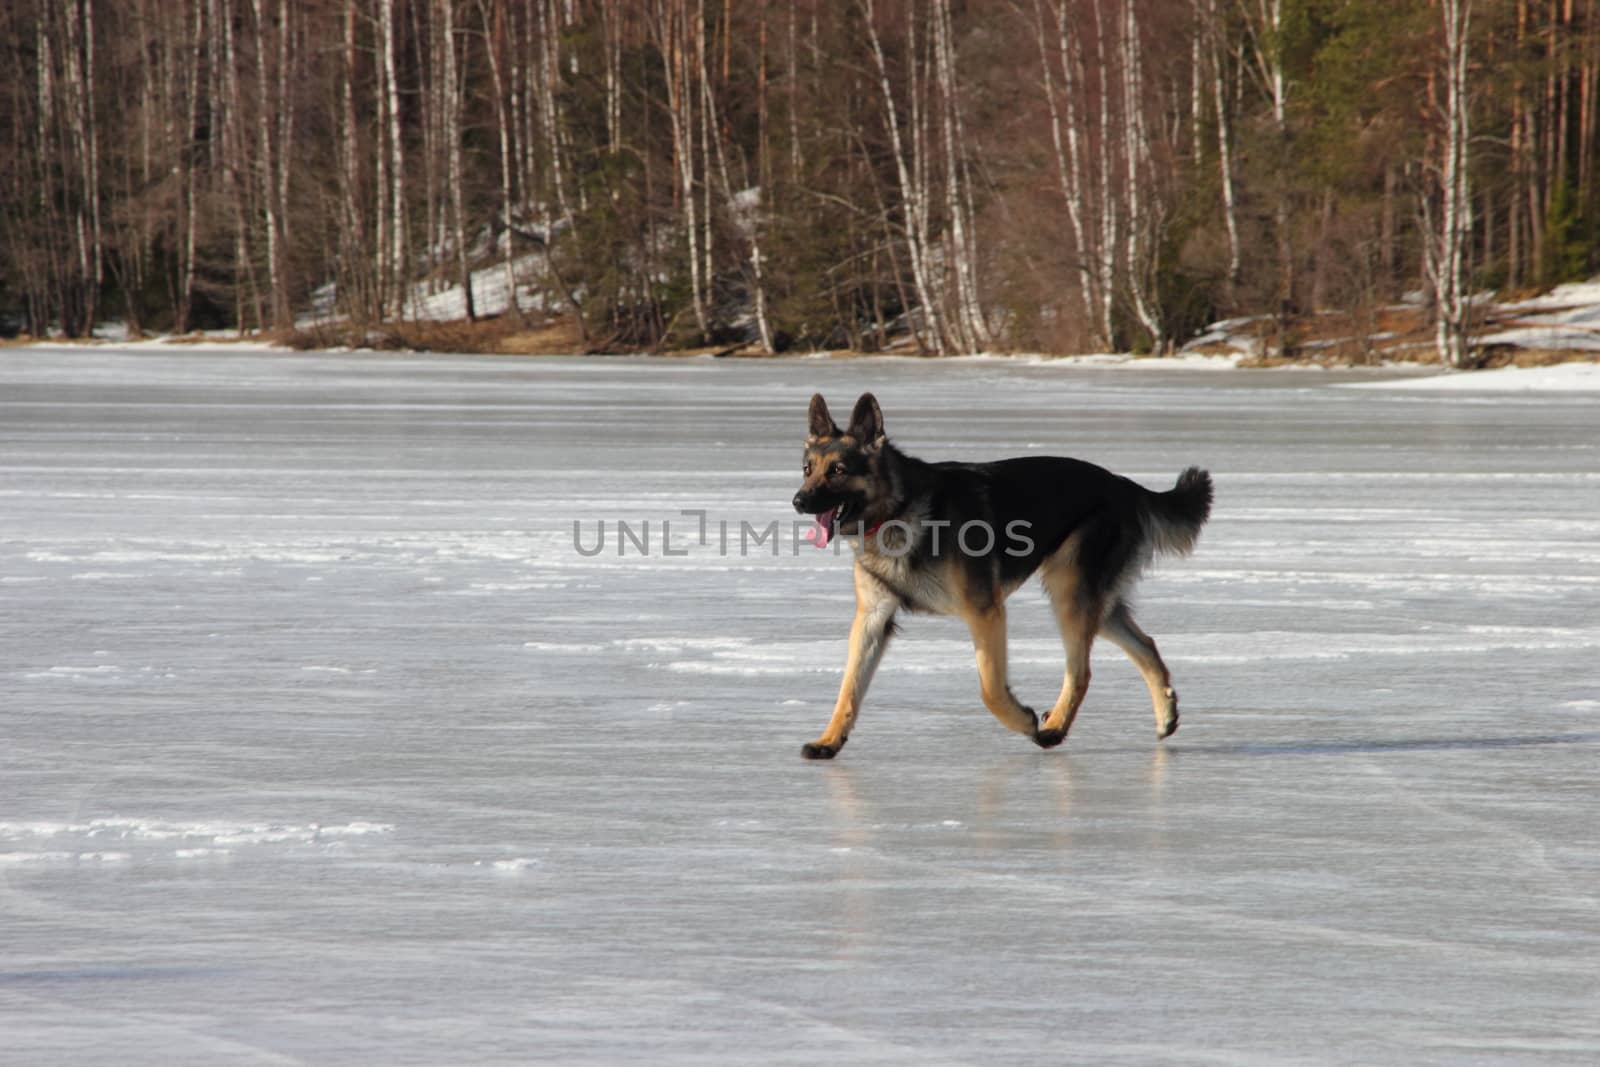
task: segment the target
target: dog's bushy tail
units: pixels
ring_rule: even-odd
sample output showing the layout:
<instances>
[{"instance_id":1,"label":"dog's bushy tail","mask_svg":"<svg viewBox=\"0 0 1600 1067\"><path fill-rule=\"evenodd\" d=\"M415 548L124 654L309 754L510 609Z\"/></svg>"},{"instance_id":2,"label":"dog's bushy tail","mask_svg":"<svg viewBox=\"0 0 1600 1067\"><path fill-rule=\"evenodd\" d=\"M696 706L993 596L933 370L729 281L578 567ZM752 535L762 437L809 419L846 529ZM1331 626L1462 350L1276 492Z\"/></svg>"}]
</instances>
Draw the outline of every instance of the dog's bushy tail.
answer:
<instances>
[{"instance_id":1,"label":"dog's bushy tail","mask_svg":"<svg viewBox=\"0 0 1600 1067\"><path fill-rule=\"evenodd\" d=\"M1213 499L1213 486L1209 473L1197 467L1190 467L1181 473L1173 490L1151 494L1150 507L1146 513L1147 535L1151 549L1157 554L1186 555L1192 551L1202 526L1208 519Z\"/></svg>"}]
</instances>

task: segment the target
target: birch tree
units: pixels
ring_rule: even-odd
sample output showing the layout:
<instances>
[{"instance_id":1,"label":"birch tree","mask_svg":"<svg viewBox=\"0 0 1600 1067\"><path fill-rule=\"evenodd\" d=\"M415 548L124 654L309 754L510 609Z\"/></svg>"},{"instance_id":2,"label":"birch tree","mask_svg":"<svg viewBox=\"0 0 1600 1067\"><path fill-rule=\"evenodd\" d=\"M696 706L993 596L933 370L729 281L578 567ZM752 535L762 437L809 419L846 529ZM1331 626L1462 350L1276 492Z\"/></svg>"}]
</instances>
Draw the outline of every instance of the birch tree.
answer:
<instances>
[{"instance_id":1,"label":"birch tree","mask_svg":"<svg viewBox=\"0 0 1600 1067\"><path fill-rule=\"evenodd\" d=\"M1439 0L1444 98L1441 119L1443 127L1442 158L1438 165L1434 201L1438 204L1427 251L1428 274L1433 287L1435 343L1441 360L1454 367L1467 365L1470 300L1466 274L1466 252L1471 229L1468 171L1470 138L1467 74L1470 49L1471 0Z\"/></svg>"},{"instance_id":2,"label":"birch tree","mask_svg":"<svg viewBox=\"0 0 1600 1067\"><path fill-rule=\"evenodd\" d=\"M1289 89L1285 51L1284 0L1239 0L1248 36L1252 68L1268 100L1272 134L1272 150L1276 158L1274 187L1271 191L1273 207L1273 231L1277 257L1276 307L1274 311L1277 330L1277 347L1281 355L1286 348L1287 318L1293 304L1295 278L1288 179L1290 165L1288 115Z\"/></svg>"},{"instance_id":3,"label":"birch tree","mask_svg":"<svg viewBox=\"0 0 1600 1067\"><path fill-rule=\"evenodd\" d=\"M62 91L66 136L64 140L67 155L77 167L75 205L71 224L73 253L76 260L78 299L63 304L65 332L72 335L91 331L97 318L99 293L104 281L104 250L101 207L99 135L95 112L95 61L94 0L68 0L64 5L63 36L61 44L62 72L59 83Z\"/></svg>"},{"instance_id":4,"label":"birch tree","mask_svg":"<svg viewBox=\"0 0 1600 1067\"><path fill-rule=\"evenodd\" d=\"M398 315L405 315L409 299L409 246L407 234L406 164L397 69L399 42L396 25L396 14L402 0L377 0L381 75L379 79L381 115L386 126L388 162L387 174L380 173L380 183L387 186L385 194L380 200L380 215L387 201L387 242L380 242L379 253L384 263L382 271L387 280L390 296L386 302ZM384 149L380 148L378 155L383 158Z\"/></svg>"},{"instance_id":5,"label":"birch tree","mask_svg":"<svg viewBox=\"0 0 1600 1067\"><path fill-rule=\"evenodd\" d=\"M1218 177L1222 200L1229 253L1225 284L1230 292L1238 283L1241 266L1241 247L1238 219L1238 206L1233 155L1232 109L1226 82L1225 58L1228 53L1223 43L1224 27L1216 0L1196 0L1197 8L1203 5L1197 37L1201 42L1198 61L1209 75L1216 129ZM1197 132L1200 124L1198 114L1195 120ZM1197 152L1196 165L1201 158Z\"/></svg>"},{"instance_id":6,"label":"birch tree","mask_svg":"<svg viewBox=\"0 0 1600 1067\"><path fill-rule=\"evenodd\" d=\"M912 134L909 147L902 134L895 95L892 88L886 59L877 26L873 0L862 0L865 24L882 95L885 121L889 133L904 220L905 238L920 313L924 321L923 336L929 339L935 353L945 352L951 345L945 330L942 309L942 287L934 277L929 197L923 176L926 172L917 107L918 93L914 76L911 84ZM915 53L914 22L908 27L908 52Z\"/></svg>"},{"instance_id":7,"label":"birch tree","mask_svg":"<svg viewBox=\"0 0 1600 1067\"><path fill-rule=\"evenodd\" d=\"M1103 305L1098 273L1090 267L1096 254L1090 225L1092 185L1087 179L1079 108L1082 95L1077 70L1081 63L1076 35L1070 33L1067 3L1054 0L1034 0L1037 42L1040 55L1043 88L1049 114L1057 177L1073 237L1074 257L1073 272L1077 280L1085 318L1090 322L1093 345L1108 350L1114 342L1104 327L1107 317L1096 313ZM1063 86L1058 94L1055 83L1055 70L1059 66Z\"/></svg>"},{"instance_id":8,"label":"birch tree","mask_svg":"<svg viewBox=\"0 0 1600 1067\"><path fill-rule=\"evenodd\" d=\"M193 306L197 272L199 188L200 163L198 146L190 143L200 112L202 86L210 80L210 55L207 49L206 7L196 0L192 6L184 5L192 27L186 50L189 62L184 65L187 75L183 123L184 135L179 142L178 160L182 193L178 271L179 276L174 327L179 334L188 332Z\"/></svg>"},{"instance_id":9,"label":"birch tree","mask_svg":"<svg viewBox=\"0 0 1600 1067\"><path fill-rule=\"evenodd\" d=\"M455 0L438 0L438 15L443 44L444 124L444 138L448 160L448 176L452 239L458 272L459 283L463 291L465 312L469 321L476 321L477 315L468 252L464 194L465 172L463 161L461 119L463 92L457 52L457 37Z\"/></svg>"},{"instance_id":10,"label":"birch tree","mask_svg":"<svg viewBox=\"0 0 1600 1067\"><path fill-rule=\"evenodd\" d=\"M280 200L280 171L276 154L279 149L275 112L288 104L282 102L278 108L269 107L268 102L272 97L269 87L272 64L269 51L269 25L263 10L265 0L251 0L255 24L257 92L258 174L263 215L263 234L266 246L272 326L276 329L286 329L292 321L285 266L285 246L282 224L284 205ZM289 27L286 21L279 21L278 33L287 37Z\"/></svg>"},{"instance_id":11,"label":"birch tree","mask_svg":"<svg viewBox=\"0 0 1600 1067\"><path fill-rule=\"evenodd\" d=\"M954 274L956 339L963 352L981 352L990 346L991 338L978 290L976 263L976 229L972 221L971 193L962 120L948 0L933 0L933 49L940 130L943 152L947 239L944 243L946 258Z\"/></svg>"},{"instance_id":12,"label":"birch tree","mask_svg":"<svg viewBox=\"0 0 1600 1067\"><path fill-rule=\"evenodd\" d=\"M682 213L681 227L685 238L691 287L691 305L699 339L702 344L709 338L709 319L700 256L700 232L696 202L696 185L693 92L688 55L689 49L688 0L660 0L655 16L654 24L665 83L676 184L677 205Z\"/></svg>"},{"instance_id":13,"label":"birch tree","mask_svg":"<svg viewBox=\"0 0 1600 1067\"><path fill-rule=\"evenodd\" d=\"M510 309L520 320L523 316L518 294L515 266L513 221L515 214L514 173L514 150L515 126L509 97L510 83L505 71L506 29L503 0L477 0L485 38L485 53L490 73L495 116L500 184L500 225L502 265Z\"/></svg>"},{"instance_id":14,"label":"birch tree","mask_svg":"<svg viewBox=\"0 0 1600 1067\"><path fill-rule=\"evenodd\" d=\"M1148 188L1153 173L1144 114L1143 49L1134 0L1123 0L1122 37L1122 122L1127 224L1125 229L1124 262L1131 301L1137 321L1149 335L1151 351L1160 354L1165 346L1165 333L1153 292L1155 251L1162 230L1161 205Z\"/></svg>"}]
</instances>

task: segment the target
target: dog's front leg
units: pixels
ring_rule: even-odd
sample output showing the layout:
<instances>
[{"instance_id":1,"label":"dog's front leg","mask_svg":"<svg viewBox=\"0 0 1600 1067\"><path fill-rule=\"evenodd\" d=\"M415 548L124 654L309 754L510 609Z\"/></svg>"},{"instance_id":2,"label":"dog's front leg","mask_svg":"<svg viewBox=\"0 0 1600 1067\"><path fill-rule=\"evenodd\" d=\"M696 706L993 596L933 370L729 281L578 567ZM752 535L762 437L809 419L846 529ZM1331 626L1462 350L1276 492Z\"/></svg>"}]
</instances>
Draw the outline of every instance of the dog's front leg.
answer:
<instances>
[{"instance_id":1,"label":"dog's front leg","mask_svg":"<svg viewBox=\"0 0 1600 1067\"><path fill-rule=\"evenodd\" d=\"M847 663L836 705L828 726L817 741L805 744L801 755L808 759L832 759L844 745L852 730L863 699L893 631L893 619L900 602L894 594L857 564L854 571L856 600L856 610L851 629Z\"/></svg>"}]
</instances>

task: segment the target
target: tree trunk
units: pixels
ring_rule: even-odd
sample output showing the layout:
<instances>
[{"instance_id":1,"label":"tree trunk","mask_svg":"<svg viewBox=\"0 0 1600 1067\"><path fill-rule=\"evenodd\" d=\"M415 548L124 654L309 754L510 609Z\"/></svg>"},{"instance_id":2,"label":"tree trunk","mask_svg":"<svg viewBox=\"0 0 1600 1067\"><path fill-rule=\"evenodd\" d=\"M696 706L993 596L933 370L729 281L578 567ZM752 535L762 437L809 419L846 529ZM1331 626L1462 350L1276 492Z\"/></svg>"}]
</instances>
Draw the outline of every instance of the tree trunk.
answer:
<instances>
[{"instance_id":1,"label":"tree trunk","mask_svg":"<svg viewBox=\"0 0 1600 1067\"><path fill-rule=\"evenodd\" d=\"M1439 219L1433 238L1432 275L1435 293L1435 340L1441 361L1455 367L1465 366L1468 358L1468 297L1465 272L1465 252L1470 229L1468 170L1470 137L1468 117L1468 70L1471 0L1440 0L1445 62L1444 81L1445 88L1443 158L1439 171Z\"/></svg>"},{"instance_id":2,"label":"tree trunk","mask_svg":"<svg viewBox=\"0 0 1600 1067\"><path fill-rule=\"evenodd\" d=\"M457 52L454 0L439 0L438 14L442 23L445 103L444 114L452 236L456 254L459 281L464 293L465 311L468 321L476 321L477 315L468 253L464 205L464 169L461 142L461 123L462 93Z\"/></svg>"},{"instance_id":3,"label":"tree trunk","mask_svg":"<svg viewBox=\"0 0 1600 1067\"><path fill-rule=\"evenodd\" d=\"M946 182L945 187L950 256L954 267L960 336L965 352L980 352L989 348L992 340L978 291L975 247L976 233L970 205L965 158L965 138L959 111L959 99L954 46L948 0L936 0L934 16L934 52Z\"/></svg>"},{"instance_id":4,"label":"tree trunk","mask_svg":"<svg viewBox=\"0 0 1600 1067\"><path fill-rule=\"evenodd\" d=\"M179 147L179 157L183 199L182 203L178 298L175 316L175 331L181 334L187 332L190 326L196 277L197 225L197 175L199 171L196 146L191 143L197 127L201 83L207 64L205 8L197 1L193 8L193 35L189 43L190 61L187 68L188 72L185 123Z\"/></svg>"},{"instance_id":5,"label":"tree trunk","mask_svg":"<svg viewBox=\"0 0 1600 1067\"><path fill-rule=\"evenodd\" d=\"M285 331L292 323L285 277L282 225L283 207L279 200L279 171L277 162L273 115L276 108L269 106L269 51L268 24L263 9L263 0L251 0L256 30L256 64L258 103L257 107L261 200L263 208L263 234L266 244L272 329ZM287 25L279 22L278 33L287 34ZM280 102L279 107L289 106Z\"/></svg>"},{"instance_id":6,"label":"tree trunk","mask_svg":"<svg viewBox=\"0 0 1600 1067\"><path fill-rule=\"evenodd\" d=\"M494 98L500 175L502 226L501 230L503 262L508 305L520 322L524 317L518 297L514 264L513 121L507 98L510 86L503 72L504 62L502 58L506 34L501 0L478 0L480 15L484 26L487 56Z\"/></svg>"},{"instance_id":7,"label":"tree trunk","mask_svg":"<svg viewBox=\"0 0 1600 1067\"><path fill-rule=\"evenodd\" d=\"M667 0L658 18L659 43L668 97L668 109L677 179L676 193L683 220L691 284L691 300L699 341L704 344L709 338L709 326L702 284L699 242L699 228L695 194L693 111L687 56L686 0Z\"/></svg>"},{"instance_id":8,"label":"tree trunk","mask_svg":"<svg viewBox=\"0 0 1600 1067\"><path fill-rule=\"evenodd\" d=\"M1238 208L1232 154L1231 107L1226 94L1220 41L1222 27L1215 0L1206 0L1208 48L1217 130L1219 177L1223 200L1225 224L1229 243L1229 258L1226 279L1227 298L1232 302L1234 290L1238 283L1241 266L1241 246L1238 223Z\"/></svg>"},{"instance_id":9,"label":"tree trunk","mask_svg":"<svg viewBox=\"0 0 1600 1067\"><path fill-rule=\"evenodd\" d=\"M913 147L913 161L908 165L894 95L891 87L886 60L877 31L873 0L863 0L866 27L879 81L901 195L902 207L906 221L906 241L917 298L924 321L924 336L932 341L934 354L942 354L947 349L942 310L939 305L939 291L931 279L927 240L927 206L921 183L915 180L913 170L921 156ZM913 85L912 97L914 102L917 94ZM915 65L914 53L908 61Z\"/></svg>"},{"instance_id":10,"label":"tree trunk","mask_svg":"<svg viewBox=\"0 0 1600 1067\"><path fill-rule=\"evenodd\" d=\"M393 281L395 315L404 319L410 300L410 276L406 213L405 157L398 82L396 70L398 42L395 13L402 0L378 0L381 58L383 67L389 140L391 193L389 199L391 215L389 226L388 274Z\"/></svg>"},{"instance_id":11,"label":"tree trunk","mask_svg":"<svg viewBox=\"0 0 1600 1067\"><path fill-rule=\"evenodd\" d=\"M1144 120L1142 43L1133 0L1123 0L1123 70L1125 181L1127 212L1125 260L1129 288L1136 316L1149 335L1152 353L1159 355L1164 351L1166 340L1158 306L1154 298L1150 274L1161 225L1158 215L1159 206L1152 197L1145 197L1143 188L1151 172L1148 150L1149 139Z\"/></svg>"},{"instance_id":12,"label":"tree trunk","mask_svg":"<svg viewBox=\"0 0 1600 1067\"><path fill-rule=\"evenodd\" d=\"M1044 12L1045 0L1035 0L1038 44L1044 78L1045 95L1050 117L1057 176L1067 210L1074 241L1075 269L1085 319L1092 324L1089 333L1092 345L1109 349L1111 342L1093 325L1098 301L1095 291L1095 275L1088 265L1093 253L1091 240L1085 223L1087 186L1083 171L1077 100L1080 95L1076 83L1074 58L1069 40L1066 4L1059 6L1052 0L1049 5L1055 24L1056 49L1063 74L1063 87L1059 102L1054 83L1052 53L1047 43L1047 25Z\"/></svg>"},{"instance_id":13,"label":"tree trunk","mask_svg":"<svg viewBox=\"0 0 1600 1067\"><path fill-rule=\"evenodd\" d=\"M697 0L694 16L694 74L690 81L699 87L699 116L704 235L702 244L704 260L703 274L708 304L713 310L715 304L714 235L712 138L713 132L711 89L706 60L707 52L704 0Z\"/></svg>"},{"instance_id":14,"label":"tree trunk","mask_svg":"<svg viewBox=\"0 0 1600 1067\"><path fill-rule=\"evenodd\" d=\"M1100 73L1098 128L1102 149L1099 153L1099 191L1100 225L1099 254L1097 258L1101 304L1100 312L1102 333L1109 339L1109 347L1116 347L1115 311L1116 291L1116 251L1118 247L1120 230L1116 199L1113 194L1111 166L1113 151L1110 141L1112 134L1110 103L1111 97L1106 46L1107 34L1101 0L1093 0L1096 49L1096 68Z\"/></svg>"}]
</instances>

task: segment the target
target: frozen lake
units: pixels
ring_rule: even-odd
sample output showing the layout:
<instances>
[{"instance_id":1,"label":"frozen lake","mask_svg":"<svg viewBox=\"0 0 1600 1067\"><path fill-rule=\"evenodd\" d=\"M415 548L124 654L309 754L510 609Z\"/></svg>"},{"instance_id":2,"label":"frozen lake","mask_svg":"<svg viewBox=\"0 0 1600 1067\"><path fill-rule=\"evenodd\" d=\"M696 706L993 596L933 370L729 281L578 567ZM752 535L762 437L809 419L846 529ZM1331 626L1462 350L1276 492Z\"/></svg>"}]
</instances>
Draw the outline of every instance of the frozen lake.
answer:
<instances>
[{"instance_id":1,"label":"frozen lake","mask_svg":"<svg viewBox=\"0 0 1600 1067\"><path fill-rule=\"evenodd\" d=\"M993 362L504 359L101 350L0 350L0 1061L9 1064L902 1064L1592 1064L1600 1061L1600 426L1594 396L1418 394L1341 388L1356 375L1075 368ZM1160 643L1182 696L1182 730L1157 744L1143 683L1118 651L1100 643L1089 698L1065 746L1048 753L1003 730L982 707L964 625L912 616L887 656L848 749L829 765L798 758L832 709L852 610L848 560L791 543L806 398L821 389L840 413L870 387L901 447L927 459L1069 453L1164 488L1191 462L1214 472L1218 501L1194 558L1166 563L1141 586L1141 619ZM1012 685L1041 708L1060 686L1061 650L1041 594L1031 586L1012 600ZM738 523L782 522L782 550L738 554ZM651 555L617 553L616 521L652 526Z\"/></svg>"}]
</instances>

